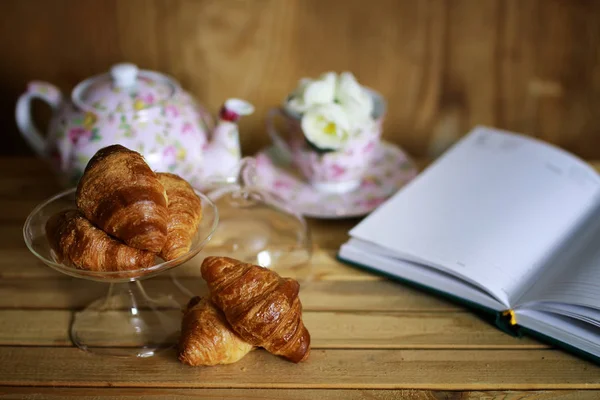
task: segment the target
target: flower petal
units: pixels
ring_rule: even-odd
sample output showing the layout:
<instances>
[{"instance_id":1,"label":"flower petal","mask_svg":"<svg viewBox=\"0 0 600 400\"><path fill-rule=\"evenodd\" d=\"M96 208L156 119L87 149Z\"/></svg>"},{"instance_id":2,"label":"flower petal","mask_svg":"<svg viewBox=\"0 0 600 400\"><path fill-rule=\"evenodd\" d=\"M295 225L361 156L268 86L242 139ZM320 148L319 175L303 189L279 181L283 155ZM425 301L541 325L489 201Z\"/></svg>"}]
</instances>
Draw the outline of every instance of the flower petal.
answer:
<instances>
[{"instance_id":1,"label":"flower petal","mask_svg":"<svg viewBox=\"0 0 600 400\"><path fill-rule=\"evenodd\" d=\"M306 86L303 97L305 105L309 106L308 107L320 104L326 104L334 102L335 90L335 82L324 80L319 80L311 83Z\"/></svg>"},{"instance_id":2,"label":"flower petal","mask_svg":"<svg viewBox=\"0 0 600 400\"><path fill-rule=\"evenodd\" d=\"M343 108L336 104L331 103L313 107L306 111L302 118L301 125L305 136L312 144L321 149L328 149L337 150L343 147L349 138L349 121Z\"/></svg>"}]
</instances>

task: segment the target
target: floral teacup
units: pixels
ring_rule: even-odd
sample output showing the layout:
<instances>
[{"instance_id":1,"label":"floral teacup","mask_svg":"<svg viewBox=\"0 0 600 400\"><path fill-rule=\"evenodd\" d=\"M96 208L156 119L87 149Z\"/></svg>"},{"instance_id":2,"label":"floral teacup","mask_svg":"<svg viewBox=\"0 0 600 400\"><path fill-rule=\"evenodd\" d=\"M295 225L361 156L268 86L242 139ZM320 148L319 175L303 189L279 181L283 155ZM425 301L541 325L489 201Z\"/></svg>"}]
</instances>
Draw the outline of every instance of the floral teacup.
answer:
<instances>
[{"instance_id":1,"label":"floral teacup","mask_svg":"<svg viewBox=\"0 0 600 400\"><path fill-rule=\"evenodd\" d=\"M358 86L369 98L369 111L365 118L356 119L356 111L361 108L348 109L336 99L328 103L322 102L313 106L307 105L305 113L288 106L289 102L281 108L271 109L267 117L267 130L274 144L280 152L294 164L311 185L324 192L341 193L352 191L359 187L362 179L371 162L381 137L382 125L385 113L385 101L380 94L372 90ZM285 119L285 135L280 135L275 127L274 120L279 115ZM312 81L321 84L328 78L326 74L321 81ZM361 105L357 100L352 106ZM306 85L306 80L300 83Z\"/></svg>"}]
</instances>

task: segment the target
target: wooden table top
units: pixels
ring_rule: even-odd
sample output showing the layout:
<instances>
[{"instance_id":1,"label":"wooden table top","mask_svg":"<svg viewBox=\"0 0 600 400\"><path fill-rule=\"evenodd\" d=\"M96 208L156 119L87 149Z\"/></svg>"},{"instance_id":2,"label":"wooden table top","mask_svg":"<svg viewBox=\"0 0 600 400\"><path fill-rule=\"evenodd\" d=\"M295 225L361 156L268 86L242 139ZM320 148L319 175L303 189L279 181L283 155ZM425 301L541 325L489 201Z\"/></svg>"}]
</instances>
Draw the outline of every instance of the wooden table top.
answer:
<instances>
[{"instance_id":1,"label":"wooden table top","mask_svg":"<svg viewBox=\"0 0 600 400\"><path fill-rule=\"evenodd\" d=\"M311 264L292 272L303 284L301 291L304 321L312 336L312 354L307 362L296 365L257 349L237 363L225 366L192 368L179 363L174 349L166 350L151 358L114 358L90 355L71 345L68 332L73 313L104 293L106 284L72 278L48 268L29 253L23 242L21 230L27 214L41 201L60 190L47 168L39 161L29 158L0 158L0 375L0 399L25 398L124 398L181 399L185 398L288 399L393 399L403 397L422 399L453 398L600 398L600 367L528 338L519 339L508 336L464 308L411 288L336 262L334 256L341 243L347 239L346 232L358 221L310 221L316 248ZM177 269L179 278L190 285L201 285L197 258ZM160 276L148 280L146 284L159 288L168 284L168 278Z\"/></svg>"}]
</instances>

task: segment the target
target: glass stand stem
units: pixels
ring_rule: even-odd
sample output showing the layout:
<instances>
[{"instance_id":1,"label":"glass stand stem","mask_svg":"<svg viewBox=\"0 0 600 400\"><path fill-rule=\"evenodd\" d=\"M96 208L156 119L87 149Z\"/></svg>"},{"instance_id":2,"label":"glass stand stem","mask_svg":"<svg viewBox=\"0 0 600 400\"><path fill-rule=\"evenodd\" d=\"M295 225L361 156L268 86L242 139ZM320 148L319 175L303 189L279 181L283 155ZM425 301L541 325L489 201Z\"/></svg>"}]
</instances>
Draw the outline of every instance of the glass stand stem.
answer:
<instances>
[{"instance_id":1,"label":"glass stand stem","mask_svg":"<svg viewBox=\"0 0 600 400\"><path fill-rule=\"evenodd\" d=\"M74 344L83 350L95 353L122 356L148 357L154 355L158 350L170 347L176 342L181 318L181 309L179 303L171 296L150 292L139 280L123 283L111 283L105 296L93 302L83 310L75 313L71 329L71 338Z\"/></svg>"}]
</instances>

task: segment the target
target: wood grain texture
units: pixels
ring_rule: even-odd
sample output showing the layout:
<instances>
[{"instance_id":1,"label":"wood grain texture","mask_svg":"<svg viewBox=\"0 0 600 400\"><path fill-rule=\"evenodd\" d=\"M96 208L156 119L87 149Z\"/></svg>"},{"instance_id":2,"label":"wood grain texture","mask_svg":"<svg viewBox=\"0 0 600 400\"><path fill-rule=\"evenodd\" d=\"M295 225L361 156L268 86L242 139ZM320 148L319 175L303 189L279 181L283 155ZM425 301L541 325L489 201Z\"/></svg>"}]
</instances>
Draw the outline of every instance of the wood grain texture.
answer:
<instances>
[{"instance_id":1,"label":"wood grain texture","mask_svg":"<svg viewBox=\"0 0 600 400\"><path fill-rule=\"evenodd\" d=\"M119 360L117 369L111 357L96 357L73 348L12 347L4 346L0 348L0 385L25 386L136 387L237 388L292 388L300 386L304 388L388 389L472 390L543 389L600 389L600 367L580 360L563 352L551 350L335 350L314 350L306 363L294 364L260 350L254 351L237 363L218 367L201 369L185 366L177 361L174 350L167 350L147 359L126 358Z\"/></svg>"},{"instance_id":2,"label":"wood grain texture","mask_svg":"<svg viewBox=\"0 0 600 400\"><path fill-rule=\"evenodd\" d=\"M314 352L306 365L292 365L261 350L226 368L204 369L187 368L176 361L175 351L168 351L149 359L117 359L90 356L72 347L67 334L73 313L106 292L107 285L67 277L46 267L29 253L22 241L21 227L28 208L59 190L41 162L28 158L0 159L0 322L0 399L126 398L175 399L183 398L300 399L309 398L336 399L526 399L591 399L600 397L600 368L531 339L516 339L502 333L469 311L436 297L342 264L334 259L336 249L346 240L347 232L358 220L334 221L310 221L315 241L315 253L309 267L285 272L301 280L305 322L313 337ZM196 294L206 293L198 274L201 257L174 271L182 285ZM148 289L178 293L167 275L146 281Z\"/></svg>"},{"instance_id":3,"label":"wood grain texture","mask_svg":"<svg viewBox=\"0 0 600 400\"><path fill-rule=\"evenodd\" d=\"M67 92L82 78L107 70L111 64L125 60L170 74L215 112L227 95L245 98L256 104L257 113L241 121L243 149L250 154L268 142L263 126L267 108L278 105L301 76L315 76L327 70L352 70L361 82L382 92L390 104L384 136L416 155L434 154L478 123L524 132L558 144L585 157L600 157L600 123L594 112L600 108L600 24L600 3L592 0L421 0L377 0L368 7L362 0L131 0L125 1L7 0L0 2L0 13L5 17L0 29L0 88L0 127L5 134L4 154L27 151L25 143L18 136L13 118L15 100L30 79L48 80Z\"/></svg>"},{"instance_id":4,"label":"wood grain texture","mask_svg":"<svg viewBox=\"0 0 600 400\"><path fill-rule=\"evenodd\" d=\"M473 391L469 392L453 391L405 390L355 390L333 389L177 389L121 388L58 388L38 387L34 388L16 387L0 387L0 400L37 400L41 399L58 400L75 398L85 400L112 400L145 398L143 399L178 400L197 399L212 400L230 398L244 400L270 400L277 398L292 400L320 399L325 400L393 400L397 399L418 400L559 400L593 400L600 397L600 390L570 391Z\"/></svg>"},{"instance_id":5,"label":"wood grain texture","mask_svg":"<svg viewBox=\"0 0 600 400\"><path fill-rule=\"evenodd\" d=\"M329 281L301 282L300 296L304 311L377 311L381 312L394 311L431 311L442 312L463 309L460 307L442 299L401 284L385 280L379 281ZM0 279L0 309L81 309L94 300L106 294L108 288L107 284L73 278L42 278L38 279ZM167 275L163 278L153 278L144 282L144 286L153 293L170 293L182 305L190 298ZM205 283L198 278L178 278L177 283L187 291L202 296L208 293Z\"/></svg>"},{"instance_id":6,"label":"wood grain texture","mask_svg":"<svg viewBox=\"0 0 600 400\"><path fill-rule=\"evenodd\" d=\"M444 312L324 312L304 311L303 319L311 335L311 348L316 349L449 349L541 349L549 347L528 338L518 339L492 328L489 323L466 311ZM72 346L69 336L69 328L74 312L67 310L0 310L0 318L5 326L0 332L0 346L12 345L33 346ZM111 341L120 343L124 346L131 346L124 337L119 339L119 330L108 328L99 332L93 343L102 343L101 334L107 330L112 332ZM174 310L168 314L175 320L181 318L181 312Z\"/></svg>"}]
</instances>

